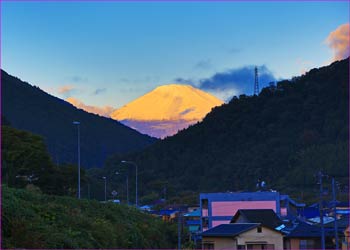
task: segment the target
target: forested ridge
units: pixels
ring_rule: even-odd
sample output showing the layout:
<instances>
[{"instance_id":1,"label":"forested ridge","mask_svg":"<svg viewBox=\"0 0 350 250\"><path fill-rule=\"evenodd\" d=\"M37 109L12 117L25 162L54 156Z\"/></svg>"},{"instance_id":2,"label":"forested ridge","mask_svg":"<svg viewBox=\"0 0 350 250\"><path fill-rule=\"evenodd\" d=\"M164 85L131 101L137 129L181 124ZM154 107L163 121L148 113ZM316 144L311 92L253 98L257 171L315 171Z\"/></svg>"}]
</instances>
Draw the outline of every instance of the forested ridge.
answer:
<instances>
[{"instance_id":1,"label":"forested ridge","mask_svg":"<svg viewBox=\"0 0 350 250\"><path fill-rule=\"evenodd\" d=\"M140 150L153 143L155 139L129 128L114 120L89 113L77 108L65 101L48 94L37 87L24 82L17 78L12 76L1 70L2 104L2 113L11 124L15 128L32 132L43 137L52 159L57 165L77 162L77 127L71 123L74 121L80 121L81 149L81 160L83 168L99 167L103 166L107 157L116 153L126 153Z\"/></svg>"},{"instance_id":2,"label":"forested ridge","mask_svg":"<svg viewBox=\"0 0 350 250\"><path fill-rule=\"evenodd\" d=\"M138 164L142 193L153 198L162 197L165 187L169 195L178 195L180 191L200 192L254 190L258 179L266 180L269 188L287 192L291 192L317 188L315 175L319 169L330 176L335 176L342 184L343 189L347 190L348 176L348 153L349 59L335 62L328 66L312 70L302 76L278 82L275 87L264 88L257 97L243 95L233 98L229 103L212 110L201 123L196 124L174 136L158 142L140 153L120 156L116 155L110 159L103 173L112 173L122 159L132 160Z\"/></svg>"}]
</instances>

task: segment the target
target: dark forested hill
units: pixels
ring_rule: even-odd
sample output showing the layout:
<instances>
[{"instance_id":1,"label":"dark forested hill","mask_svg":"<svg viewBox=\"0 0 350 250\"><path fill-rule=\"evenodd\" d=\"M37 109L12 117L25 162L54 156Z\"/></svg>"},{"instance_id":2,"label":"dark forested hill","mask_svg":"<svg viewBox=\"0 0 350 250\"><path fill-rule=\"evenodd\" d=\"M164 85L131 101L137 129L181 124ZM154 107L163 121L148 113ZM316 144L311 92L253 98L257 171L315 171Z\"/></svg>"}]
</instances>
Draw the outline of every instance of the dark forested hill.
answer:
<instances>
[{"instance_id":1,"label":"dark forested hill","mask_svg":"<svg viewBox=\"0 0 350 250\"><path fill-rule=\"evenodd\" d=\"M109 203L104 204L99 202L85 199L79 200L75 198L46 195L41 194L32 189L26 188L28 190L8 188L5 184L2 188L2 236L1 249L123 249L170 249L175 247L177 238L176 231L177 225L166 223L157 218L139 211L131 206Z\"/></svg>"},{"instance_id":2,"label":"dark forested hill","mask_svg":"<svg viewBox=\"0 0 350 250\"><path fill-rule=\"evenodd\" d=\"M169 193L173 190L212 191L235 191L245 189L254 190L256 182L260 178L266 181L270 188L282 190L310 188L316 186L314 174L320 170L335 177L346 185L348 174L348 140L349 60L347 59L318 69L314 69L302 76L278 82L276 87L264 88L258 96L245 96L235 97L227 104L217 108L207 115L204 121L189 128L174 136L158 142L141 153L127 156L139 165L139 179L142 183L140 189L146 191L160 192L167 185ZM110 172L120 158L116 156L107 167Z\"/></svg>"},{"instance_id":3,"label":"dark forested hill","mask_svg":"<svg viewBox=\"0 0 350 250\"><path fill-rule=\"evenodd\" d=\"M53 160L57 164L77 162L77 128L71 123L74 121L80 121L81 141L81 158L82 166L86 168L102 166L107 156L114 153L124 153L139 150L153 143L155 139L137 132L113 120L95 115L76 108L70 104L58 98L52 96L39 89L8 74L2 70L1 75L2 94L1 98L2 104L2 113L13 127L24 130L30 131L36 134L43 136Z\"/></svg>"}]
</instances>

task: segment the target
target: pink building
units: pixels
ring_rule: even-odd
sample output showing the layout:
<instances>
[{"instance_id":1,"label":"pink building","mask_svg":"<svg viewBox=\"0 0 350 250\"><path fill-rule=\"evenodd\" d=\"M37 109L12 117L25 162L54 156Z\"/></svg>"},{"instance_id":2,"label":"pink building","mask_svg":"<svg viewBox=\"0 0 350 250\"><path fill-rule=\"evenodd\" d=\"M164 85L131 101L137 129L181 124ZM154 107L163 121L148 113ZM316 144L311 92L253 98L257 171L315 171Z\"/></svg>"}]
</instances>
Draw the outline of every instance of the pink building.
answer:
<instances>
[{"instance_id":1,"label":"pink building","mask_svg":"<svg viewBox=\"0 0 350 250\"><path fill-rule=\"evenodd\" d=\"M297 215L298 209L303 208L306 204L298 204L291 199L290 199L288 195L282 195L278 192L251 192L233 193L227 192L229 193L204 193L200 194L201 224L201 230L204 231L221 224L228 224L239 209L271 209L281 218L289 218Z\"/></svg>"}]
</instances>

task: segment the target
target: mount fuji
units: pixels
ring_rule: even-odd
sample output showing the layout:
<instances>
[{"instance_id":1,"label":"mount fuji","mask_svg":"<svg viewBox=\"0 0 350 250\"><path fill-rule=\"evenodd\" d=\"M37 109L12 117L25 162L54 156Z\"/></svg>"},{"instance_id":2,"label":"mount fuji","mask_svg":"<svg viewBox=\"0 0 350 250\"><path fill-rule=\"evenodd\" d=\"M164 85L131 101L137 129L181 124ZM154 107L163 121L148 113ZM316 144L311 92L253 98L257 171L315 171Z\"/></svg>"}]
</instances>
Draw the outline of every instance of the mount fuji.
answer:
<instances>
[{"instance_id":1,"label":"mount fuji","mask_svg":"<svg viewBox=\"0 0 350 250\"><path fill-rule=\"evenodd\" d=\"M158 87L146 94L127 104L111 113L110 117L144 134L159 138L164 138L175 134L180 130L184 129L195 123L201 121L214 107L222 105L223 101L201 90L189 85L170 84Z\"/></svg>"}]
</instances>

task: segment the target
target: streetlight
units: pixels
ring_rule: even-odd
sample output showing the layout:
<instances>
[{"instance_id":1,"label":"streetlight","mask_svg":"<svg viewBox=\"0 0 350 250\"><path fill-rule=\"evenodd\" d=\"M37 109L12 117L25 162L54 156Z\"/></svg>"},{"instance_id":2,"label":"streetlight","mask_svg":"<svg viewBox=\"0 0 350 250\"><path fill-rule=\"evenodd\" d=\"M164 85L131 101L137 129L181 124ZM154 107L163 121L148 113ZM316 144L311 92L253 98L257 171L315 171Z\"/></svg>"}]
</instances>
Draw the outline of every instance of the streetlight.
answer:
<instances>
[{"instance_id":1,"label":"streetlight","mask_svg":"<svg viewBox=\"0 0 350 250\"><path fill-rule=\"evenodd\" d=\"M137 208L138 206L138 168L137 164L131 161L128 161L122 160L121 163L130 164L134 166L135 166L136 174L136 189L135 202Z\"/></svg>"},{"instance_id":2,"label":"streetlight","mask_svg":"<svg viewBox=\"0 0 350 250\"><path fill-rule=\"evenodd\" d=\"M321 230L321 249L324 250L325 250L325 233L324 226L323 209L323 187L322 178L325 177L329 177L326 175L324 175L320 170L317 175L318 179L318 183L320 186L320 190L319 207L320 218Z\"/></svg>"},{"instance_id":3,"label":"streetlight","mask_svg":"<svg viewBox=\"0 0 350 250\"><path fill-rule=\"evenodd\" d=\"M101 178L104 179L104 189L105 203L107 200L107 194L106 196L107 192L106 188L107 184L106 186L107 178L104 176Z\"/></svg>"},{"instance_id":4,"label":"streetlight","mask_svg":"<svg viewBox=\"0 0 350 250\"><path fill-rule=\"evenodd\" d=\"M77 125L77 133L78 149L78 199L82 198L81 197L80 186L80 122L78 121L73 121L73 125Z\"/></svg>"},{"instance_id":5,"label":"streetlight","mask_svg":"<svg viewBox=\"0 0 350 250\"><path fill-rule=\"evenodd\" d=\"M126 189L127 203L129 206L129 190L128 192L129 188L128 179L128 174L126 174ZM115 173L116 175L120 175L120 174L117 170Z\"/></svg>"}]
</instances>

